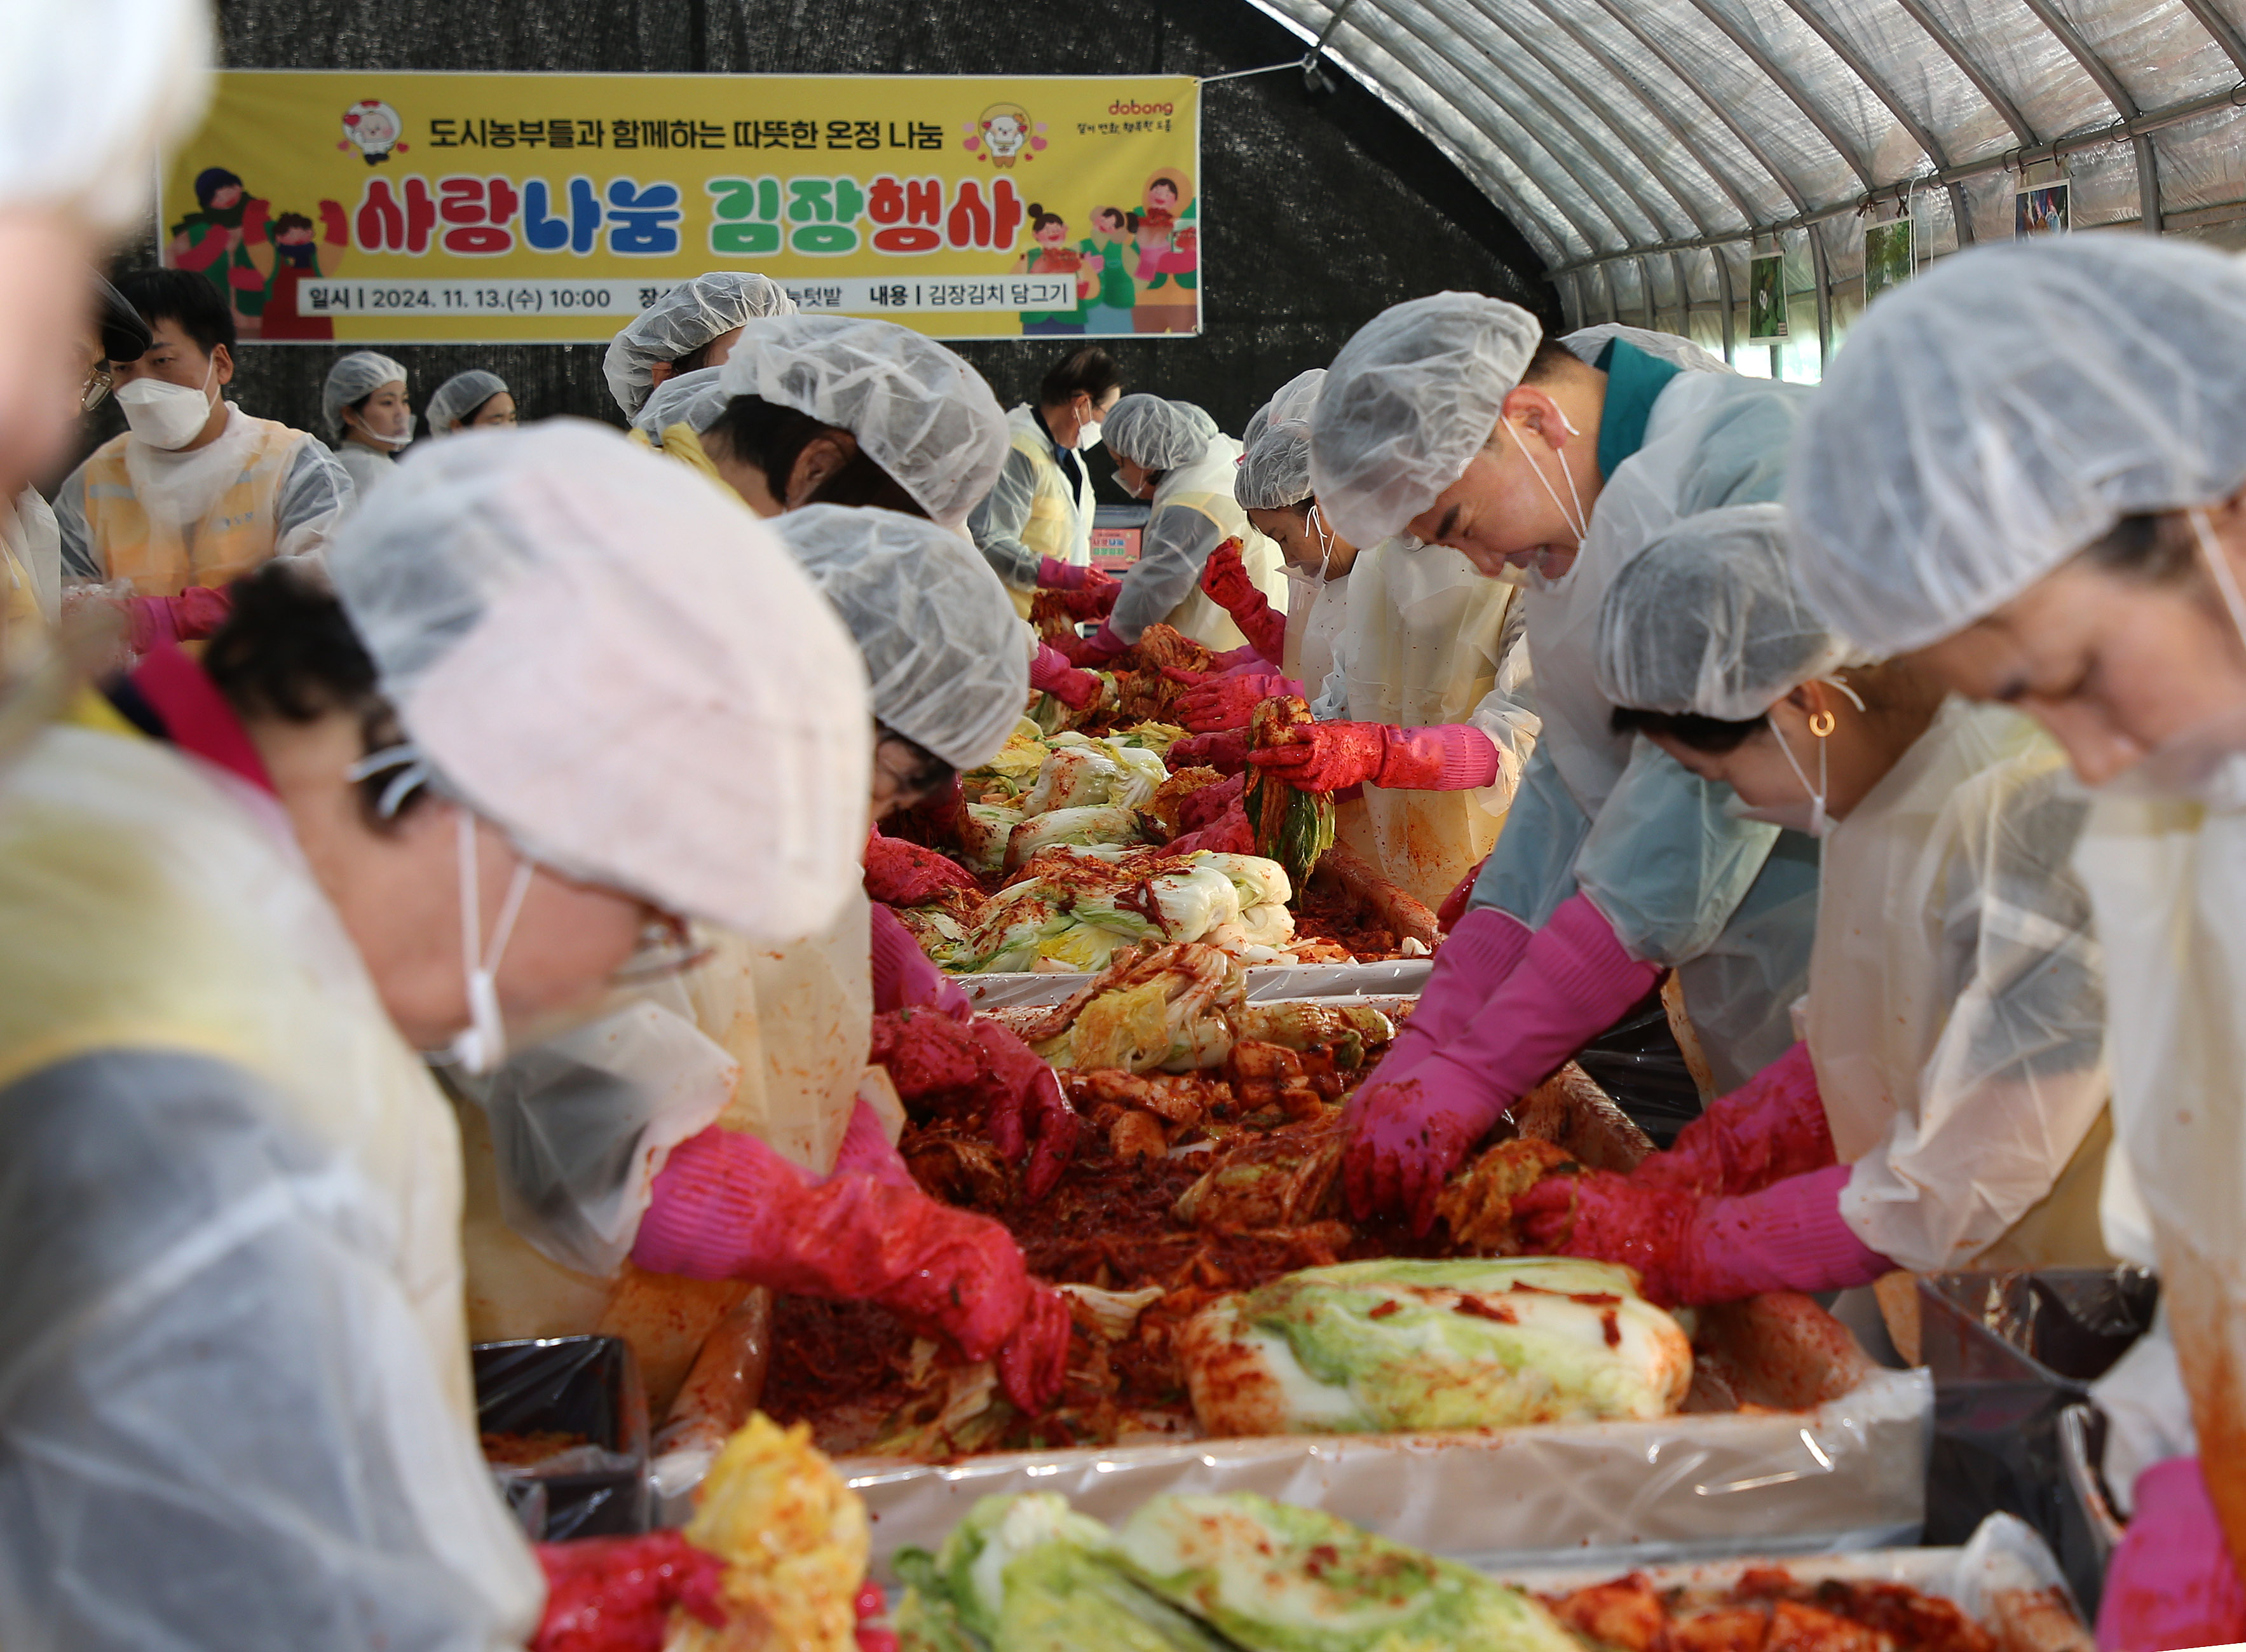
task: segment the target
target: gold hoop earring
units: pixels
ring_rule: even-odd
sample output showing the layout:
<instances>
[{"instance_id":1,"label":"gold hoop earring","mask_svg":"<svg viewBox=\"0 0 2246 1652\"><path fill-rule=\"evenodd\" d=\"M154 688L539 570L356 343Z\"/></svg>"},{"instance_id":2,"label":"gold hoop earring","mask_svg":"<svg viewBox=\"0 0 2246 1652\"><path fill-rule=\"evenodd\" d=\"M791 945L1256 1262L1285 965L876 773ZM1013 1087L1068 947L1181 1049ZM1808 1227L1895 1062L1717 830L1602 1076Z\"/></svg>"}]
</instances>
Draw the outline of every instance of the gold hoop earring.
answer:
<instances>
[{"instance_id":1,"label":"gold hoop earring","mask_svg":"<svg viewBox=\"0 0 2246 1652\"><path fill-rule=\"evenodd\" d=\"M1813 734L1821 740L1828 737L1834 731L1836 726L1834 715L1828 710L1821 709L1812 714L1809 722L1809 728Z\"/></svg>"}]
</instances>

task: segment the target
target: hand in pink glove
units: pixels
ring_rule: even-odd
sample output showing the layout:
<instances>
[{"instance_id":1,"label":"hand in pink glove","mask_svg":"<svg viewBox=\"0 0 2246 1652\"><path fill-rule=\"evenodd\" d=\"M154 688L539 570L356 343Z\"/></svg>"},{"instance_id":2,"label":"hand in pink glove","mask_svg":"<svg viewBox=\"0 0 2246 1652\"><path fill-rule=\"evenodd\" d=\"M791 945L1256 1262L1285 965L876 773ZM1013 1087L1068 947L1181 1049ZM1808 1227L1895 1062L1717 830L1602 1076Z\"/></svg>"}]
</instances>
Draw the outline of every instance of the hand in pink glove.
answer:
<instances>
[{"instance_id":1,"label":"hand in pink glove","mask_svg":"<svg viewBox=\"0 0 2246 1652\"><path fill-rule=\"evenodd\" d=\"M1029 1301L1018 1327L997 1354L996 1360L1001 1389L1018 1410L1032 1416L1042 1411L1058 1396L1065 1380L1071 1342L1072 1318L1066 1300L1050 1287L1032 1281Z\"/></svg>"},{"instance_id":2,"label":"hand in pink glove","mask_svg":"<svg viewBox=\"0 0 2246 1652\"><path fill-rule=\"evenodd\" d=\"M1499 768L1496 747L1487 735L1470 724L1384 728L1384 752L1379 769L1371 779L1380 787L1392 790L1451 791L1476 788L1494 784Z\"/></svg>"},{"instance_id":3,"label":"hand in pink glove","mask_svg":"<svg viewBox=\"0 0 2246 1652\"><path fill-rule=\"evenodd\" d=\"M1738 1089L1710 1104L1702 1116L1683 1130L1671 1150L1650 1156L1630 1173L1634 1181L1708 1196L1740 1195L1834 1164L1835 1151L1807 1045L1798 1043Z\"/></svg>"},{"instance_id":4,"label":"hand in pink glove","mask_svg":"<svg viewBox=\"0 0 2246 1652\"><path fill-rule=\"evenodd\" d=\"M190 586L174 597L133 597L125 602L130 644L135 654L148 654L160 643L200 640L214 634L231 612L231 595L227 590Z\"/></svg>"},{"instance_id":5,"label":"hand in pink glove","mask_svg":"<svg viewBox=\"0 0 2246 1652\"><path fill-rule=\"evenodd\" d=\"M1201 590L1228 613L1267 603L1265 597L1244 569L1242 540L1235 537L1226 539L1211 552L1203 568L1199 584Z\"/></svg>"},{"instance_id":6,"label":"hand in pink glove","mask_svg":"<svg viewBox=\"0 0 2246 1652\"><path fill-rule=\"evenodd\" d=\"M1329 792L1377 780L1386 750L1385 728L1378 723L1338 721L1298 724L1288 731L1288 743L1249 753L1249 761L1301 791Z\"/></svg>"},{"instance_id":7,"label":"hand in pink glove","mask_svg":"<svg viewBox=\"0 0 2246 1652\"><path fill-rule=\"evenodd\" d=\"M1513 1200L1514 1214L1533 1242L1549 1252L1625 1264L1638 1271L1647 1299L1664 1307L1718 1304L1780 1289L1811 1293L1868 1285L1894 1268L1893 1262L1866 1246L1841 1216L1840 1198L1848 1181L1848 1167L1836 1165L1777 1183L1750 1195L1712 1198L1609 1172L1548 1178Z\"/></svg>"},{"instance_id":8,"label":"hand in pink glove","mask_svg":"<svg viewBox=\"0 0 2246 1652\"><path fill-rule=\"evenodd\" d=\"M1061 562L1051 556L1041 557L1036 582L1038 589L1076 592L1120 590L1120 582L1096 567L1089 564L1079 565Z\"/></svg>"},{"instance_id":9,"label":"hand in pink glove","mask_svg":"<svg viewBox=\"0 0 2246 1652\"><path fill-rule=\"evenodd\" d=\"M1070 665L1081 668L1103 666L1127 651L1131 645L1116 635L1109 625L1103 624L1099 632L1091 638L1072 636L1057 639L1052 645L1067 660Z\"/></svg>"},{"instance_id":10,"label":"hand in pink glove","mask_svg":"<svg viewBox=\"0 0 2246 1652\"><path fill-rule=\"evenodd\" d=\"M1301 695L1302 685L1284 677L1246 675L1215 677L1166 667L1165 675L1173 680L1194 685L1178 700L1179 720L1189 730L1201 734L1247 727L1254 710L1263 700L1278 695Z\"/></svg>"},{"instance_id":11,"label":"hand in pink glove","mask_svg":"<svg viewBox=\"0 0 2246 1652\"><path fill-rule=\"evenodd\" d=\"M1031 1204L1051 1192L1073 1155L1082 1122L1065 1097L1056 1072L1017 1034L995 1021L976 1020L970 1030L994 1084L994 1097L984 1130L993 1147L1011 1163L1020 1164L1025 1152L1030 1156L1023 1191Z\"/></svg>"},{"instance_id":12,"label":"hand in pink glove","mask_svg":"<svg viewBox=\"0 0 2246 1652\"><path fill-rule=\"evenodd\" d=\"M972 1004L963 989L929 959L903 924L887 905L874 904L869 917L870 957L874 1005L877 1013L915 1007L933 1009L962 1022L972 1016Z\"/></svg>"},{"instance_id":13,"label":"hand in pink glove","mask_svg":"<svg viewBox=\"0 0 2246 1652\"><path fill-rule=\"evenodd\" d=\"M1255 854L1256 849L1254 830L1246 816L1243 806L1235 801L1212 823L1174 839L1167 847L1167 852L1181 855L1202 851L1235 854Z\"/></svg>"},{"instance_id":14,"label":"hand in pink glove","mask_svg":"<svg viewBox=\"0 0 2246 1652\"><path fill-rule=\"evenodd\" d=\"M2106 1574L2097 1623L2097 1643L2101 1652L2154 1652L2246 1642L2246 1594L2229 1553L2196 1458L2179 1457L2157 1464L2140 1473L2134 1487L2134 1512Z\"/></svg>"},{"instance_id":15,"label":"hand in pink glove","mask_svg":"<svg viewBox=\"0 0 2246 1652\"><path fill-rule=\"evenodd\" d=\"M691 1544L677 1530L665 1530L634 1537L597 1538L535 1546L535 1553L547 1578L548 1595L542 1620L529 1645L531 1652L661 1652L675 1606L711 1628L724 1628L728 1620L722 1605L723 1560Z\"/></svg>"},{"instance_id":16,"label":"hand in pink glove","mask_svg":"<svg viewBox=\"0 0 2246 1652\"><path fill-rule=\"evenodd\" d=\"M1493 907L1467 914L1436 951L1432 973L1415 1005L1370 1082L1398 1079L1436 1051L1471 1020L1512 973L1528 950L1534 933L1516 918Z\"/></svg>"},{"instance_id":17,"label":"hand in pink glove","mask_svg":"<svg viewBox=\"0 0 2246 1652\"><path fill-rule=\"evenodd\" d=\"M864 886L869 899L893 906L912 907L928 904L951 889L980 896L981 890L974 877L957 863L936 850L876 832L869 835L865 855Z\"/></svg>"},{"instance_id":18,"label":"hand in pink glove","mask_svg":"<svg viewBox=\"0 0 2246 1652\"><path fill-rule=\"evenodd\" d=\"M889 1185L909 1189L918 1186L898 1148L890 1142L875 1109L862 1099L856 1101L830 1178L855 1173L866 1175Z\"/></svg>"},{"instance_id":19,"label":"hand in pink glove","mask_svg":"<svg viewBox=\"0 0 2246 1652\"><path fill-rule=\"evenodd\" d=\"M1629 957L1596 908L1580 893L1563 902L1550 921L1530 939L1517 966L1469 1020L1400 1081L1364 1087L1351 1106L1362 1117L1344 1158L1344 1187L1353 1212L1362 1218L1384 1209L1403 1207L1422 1233L1433 1225L1435 1193L1470 1146L1517 1100L1650 990L1660 973L1655 966Z\"/></svg>"},{"instance_id":20,"label":"hand in pink glove","mask_svg":"<svg viewBox=\"0 0 2246 1652\"><path fill-rule=\"evenodd\" d=\"M1050 644L1040 644L1030 673L1031 686L1038 692L1051 693L1072 709L1082 711L1099 702L1104 688L1098 675L1070 666L1066 654Z\"/></svg>"},{"instance_id":21,"label":"hand in pink glove","mask_svg":"<svg viewBox=\"0 0 2246 1652\"><path fill-rule=\"evenodd\" d=\"M1196 674L1201 681L1228 674L1280 675L1279 667L1251 644L1213 657L1210 672Z\"/></svg>"},{"instance_id":22,"label":"hand in pink glove","mask_svg":"<svg viewBox=\"0 0 2246 1652\"><path fill-rule=\"evenodd\" d=\"M1243 772L1193 793L1181 802L1178 809L1178 821L1182 830L1197 830L1215 823L1229 812L1233 812L1243 797L1248 777Z\"/></svg>"},{"instance_id":23,"label":"hand in pink glove","mask_svg":"<svg viewBox=\"0 0 2246 1652\"><path fill-rule=\"evenodd\" d=\"M1167 760L1172 769L1198 766L1213 768L1228 775L1240 775L1249 765L1246 730L1235 729L1206 734L1188 736L1172 744Z\"/></svg>"}]
</instances>

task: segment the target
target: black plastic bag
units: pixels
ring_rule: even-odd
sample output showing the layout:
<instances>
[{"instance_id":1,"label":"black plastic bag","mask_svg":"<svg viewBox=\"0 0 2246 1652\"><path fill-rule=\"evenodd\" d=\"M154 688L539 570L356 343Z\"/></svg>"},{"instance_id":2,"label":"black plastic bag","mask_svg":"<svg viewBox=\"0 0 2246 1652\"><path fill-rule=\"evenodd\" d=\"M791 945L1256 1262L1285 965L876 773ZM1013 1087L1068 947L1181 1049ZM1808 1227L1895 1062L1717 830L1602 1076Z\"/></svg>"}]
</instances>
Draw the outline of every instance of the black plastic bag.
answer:
<instances>
[{"instance_id":1,"label":"black plastic bag","mask_svg":"<svg viewBox=\"0 0 2246 1652\"><path fill-rule=\"evenodd\" d=\"M636 1534L650 1529L650 1423L641 1378L630 1347L617 1337L582 1335L479 1344L472 1348L480 1430L485 1435L580 1437L582 1441L527 1464L493 1464L492 1471L532 1540Z\"/></svg>"}]
</instances>

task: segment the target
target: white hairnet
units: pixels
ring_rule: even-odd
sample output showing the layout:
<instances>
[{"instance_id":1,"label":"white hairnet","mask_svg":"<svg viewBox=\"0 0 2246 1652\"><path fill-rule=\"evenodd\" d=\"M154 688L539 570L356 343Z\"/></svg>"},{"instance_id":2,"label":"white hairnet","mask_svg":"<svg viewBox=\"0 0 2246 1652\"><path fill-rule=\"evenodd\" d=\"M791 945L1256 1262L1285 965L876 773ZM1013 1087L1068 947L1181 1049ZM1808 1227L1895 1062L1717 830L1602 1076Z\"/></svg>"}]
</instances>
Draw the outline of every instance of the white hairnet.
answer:
<instances>
[{"instance_id":1,"label":"white hairnet","mask_svg":"<svg viewBox=\"0 0 2246 1652\"><path fill-rule=\"evenodd\" d=\"M668 380L651 393L633 420L634 427L659 446L662 432L683 422L698 435L709 429L732 399L721 382L722 368L704 368Z\"/></svg>"},{"instance_id":2,"label":"white hairnet","mask_svg":"<svg viewBox=\"0 0 2246 1652\"><path fill-rule=\"evenodd\" d=\"M615 335L604 357L603 372L613 397L628 419L637 414L652 388L652 368L658 363L674 363L756 317L795 315L797 308L783 289L766 276L748 272L711 271L675 287Z\"/></svg>"},{"instance_id":3,"label":"white hairnet","mask_svg":"<svg viewBox=\"0 0 2246 1652\"><path fill-rule=\"evenodd\" d=\"M1011 445L1004 415L988 384L965 360L935 341L889 322L866 318L796 316L770 319L746 331L722 370L724 386L731 395L752 395L851 432L866 452L938 523L956 529L993 487Z\"/></svg>"},{"instance_id":4,"label":"white hairnet","mask_svg":"<svg viewBox=\"0 0 2246 1652\"><path fill-rule=\"evenodd\" d=\"M1844 631L1885 655L1923 646L1991 612L2129 515L2209 504L2246 483L2246 270L2236 259L2179 241L2102 235L1977 249L1943 262L1868 311L1807 408L1794 444L1787 490L1796 565L1808 596Z\"/></svg>"},{"instance_id":5,"label":"white hairnet","mask_svg":"<svg viewBox=\"0 0 2246 1652\"><path fill-rule=\"evenodd\" d=\"M1106 417L1101 427L1103 441L1119 459L1126 459L1149 471L1166 471L1198 461L1207 452L1210 440L1219 433L1214 420L1197 406L1139 392L1121 398Z\"/></svg>"},{"instance_id":6,"label":"white hairnet","mask_svg":"<svg viewBox=\"0 0 2246 1652\"><path fill-rule=\"evenodd\" d=\"M1849 646L1815 614L1793 579L1787 553L1784 509L1773 502L1723 509L1686 518L1657 538L1622 569L1609 589L1598 613L1596 663L1600 691L1618 706L1743 722L1760 716L1793 687L1833 671L1850 656Z\"/></svg>"},{"instance_id":7,"label":"white hairnet","mask_svg":"<svg viewBox=\"0 0 2246 1652\"><path fill-rule=\"evenodd\" d=\"M343 414L346 406L371 394L385 384L407 382L407 370L394 359L371 351L359 351L343 357L332 365L324 382L322 401L323 420L331 436L339 439L344 433Z\"/></svg>"},{"instance_id":8,"label":"white hairnet","mask_svg":"<svg viewBox=\"0 0 2246 1652\"><path fill-rule=\"evenodd\" d=\"M1322 511L1346 541L1368 547L1401 531L1458 479L1495 429L1506 396L1516 388L1543 335L1536 317L1515 304L1474 294L1444 292L1391 307L1358 331L1331 363L1313 419L1311 478Z\"/></svg>"},{"instance_id":9,"label":"white hairnet","mask_svg":"<svg viewBox=\"0 0 2246 1652\"><path fill-rule=\"evenodd\" d=\"M565 419L521 429L474 430L431 447L366 497L327 556L329 573L407 734L453 795L508 830L526 853L574 877L630 891L673 912L711 919L756 939L813 932L830 919L859 881L871 730L858 651L825 601L766 527L707 481L592 423Z\"/></svg>"},{"instance_id":10,"label":"white hairnet","mask_svg":"<svg viewBox=\"0 0 2246 1652\"><path fill-rule=\"evenodd\" d=\"M1312 496L1310 477L1310 439L1311 414L1326 376L1324 369L1311 369L1288 382L1249 419L1242 438L1243 454L1235 477L1235 498L1243 509L1277 509L1300 503Z\"/></svg>"},{"instance_id":11,"label":"white hairnet","mask_svg":"<svg viewBox=\"0 0 2246 1652\"><path fill-rule=\"evenodd\" d=\"M1024 631L1004 584L970 543L932 522L890 510L820 504L786 513L770 523L836 608L865 657L875 718L962 771L977 768L996 755L1023 714L1030 691Z\"/></svg>"},{"instance_id":12,"label":"white hairnet","mask_svg":"<svg viewBox=\"0 0 2246 1652\"><path fill-rule=\"evenodd\" d=\"M103 232L121 232L147 208L160 149L187 134L201 115L212 91L210 8L200 0L75 0L65 5L17 0L4 8L6 51L0 54L0 206L49 205L66 210Z\"/></svg>"},{"instance_id":13,"label":"white hairnet","mask_svg":"<svg viewBox=\"0 0 2246 1652\"><path fill-rule=\"evenodd\" d=\"M488 371L471 369L454 375L441 384L429 398L424 411L431 435L445 433L498 394L507 393L509 388L500 376Z\"/></svg>"}]
</instances>

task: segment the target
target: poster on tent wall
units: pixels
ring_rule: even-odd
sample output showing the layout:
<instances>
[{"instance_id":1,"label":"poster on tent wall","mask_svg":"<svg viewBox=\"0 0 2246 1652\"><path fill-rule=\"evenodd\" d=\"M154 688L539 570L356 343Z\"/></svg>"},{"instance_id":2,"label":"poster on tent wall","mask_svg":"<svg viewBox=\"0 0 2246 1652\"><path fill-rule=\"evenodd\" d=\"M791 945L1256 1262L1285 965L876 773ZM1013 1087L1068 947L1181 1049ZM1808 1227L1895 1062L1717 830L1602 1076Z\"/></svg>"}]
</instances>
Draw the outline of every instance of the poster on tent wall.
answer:
<instances>
[{"instance_id":1,"label":"poster on tent wall","mask_svg":"<svg viewBox=\"0 0 2246 1652\"><path fill-rule=\"evenodd\" d=\"M1789 334L1787 298L1782 252L1753 256L1749 260L1749 343L1756 345L1784 344Z\"/></svg>"},{"instance_id":2,"label":"poster on tent wall","mask_svg":"<svg viewBox=\"0 0 2246 1652\"><path fill-rule=\"evenodd\" d=\"M2064 181L2016 190L2015 239L2066 233L2070 227L2071 184Z\"/></svg>"},{"instance_id":3,"label":"poster on tent wall","mask_svg":"<svg viewBox=\"0 0 2246 1652\"><path fill-rule=\"evenodd\" d=\"M1867 305L1885 291L1909 278L1914 267L1915 225L1909 218L1866 227L1862 244L1863 297Z\"/></svg>"},{"instance_id":4,"label":"poster on tent wall","mask_svg":"<svg viewBox=\"0 0 2246 1652\"><path fill-rule=\"evenodd\" d=\"M780 282L806 312L880 316L941 338L1192 334L1200 329L1198 85L1192 78L764 77L236 71L223 72L205 126L163 164L160 206L167 263L202 273L229 300L244 338L271 343L602 342L677 283L711 269L752 270Z\"/></svg>"}]
</instances>

